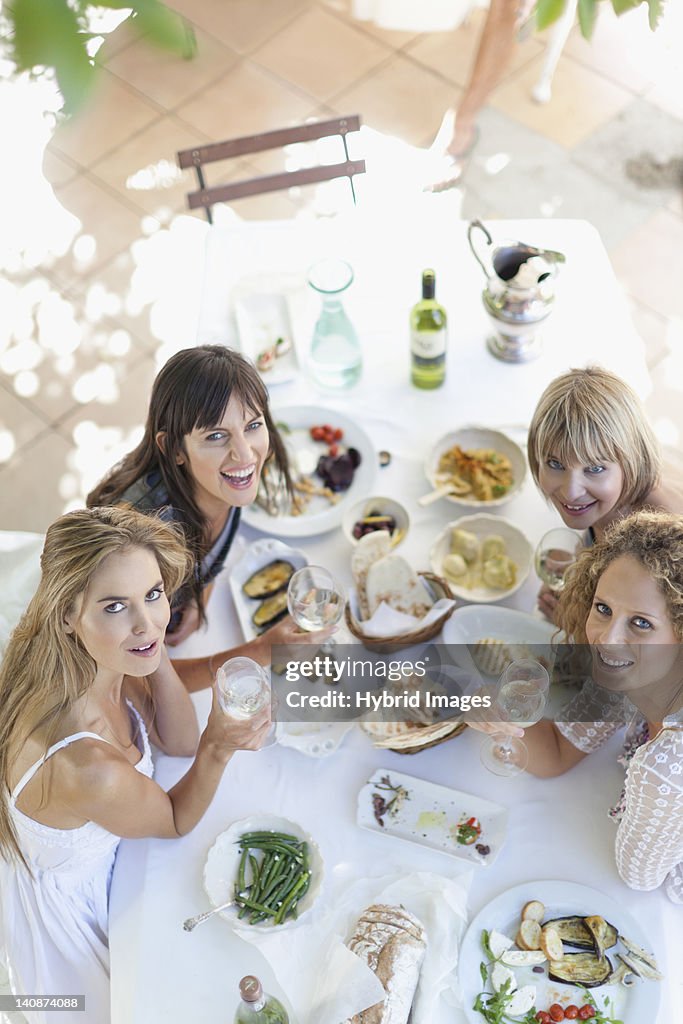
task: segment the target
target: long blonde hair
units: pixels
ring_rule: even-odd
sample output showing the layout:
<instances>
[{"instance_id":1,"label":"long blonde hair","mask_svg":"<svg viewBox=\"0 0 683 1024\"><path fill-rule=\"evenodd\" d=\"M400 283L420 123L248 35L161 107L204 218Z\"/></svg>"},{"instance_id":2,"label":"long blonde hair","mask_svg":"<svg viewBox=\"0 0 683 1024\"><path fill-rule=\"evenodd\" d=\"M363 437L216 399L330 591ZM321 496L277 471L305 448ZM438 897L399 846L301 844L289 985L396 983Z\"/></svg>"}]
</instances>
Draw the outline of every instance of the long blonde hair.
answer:
<instances>
[{"instance_id":1,"label":"long blonde hair","mask_svg":"<svg viewBox=\"0 0 683 1024\"><path fill-rule=\"evenodd\" d=\"M65 630L65 618L77 610L95 572L108 556L138 547L146 548L155 555L168 597L182 584L192 566L192 559L186 549L181 533L172 526L132 510L110 507L79 510L63 515L48 529L41 558L41 579L35 594L10 638L0 670L0 855L24 860L9 811L10 772L17 750L36 729L46 729L46 751L51 743L64 716L94 681L97 666L76 635Z\"/></svg>"},{"instance_id":2,"label":"long blonde hair","mask_svg":"<svg viewBox=\"0 0 683 1024\"><path fill-rule=\"evenodd\" d=\"M623 556L632 556L648 571L663 595L674 633L679 641L683 641L683 516L657 511L639 511L617 521L593 547L585 549L567 573L567 581L560 598L557 626L578 643L587 643L585 628L600 578L612 562Z\"/></svg>"},{"instance_id":3,"label":"long blonde hair","mask_svg":"<svg viewBox=\"0 0 683 1024\"><path fill-rule=\"evenodd\" d=\"M529 430L527 453L532 476L538 486L540 466L552 455L563 463L596 464L605 461L619 464L625 479L618 504L626 510L642 506L659 480L661 469L661 457L658 443L636 393L618 376L597 366L589 367L571 370L552 381L543 393L533 415Z\"/></svg>"}]
</instances>

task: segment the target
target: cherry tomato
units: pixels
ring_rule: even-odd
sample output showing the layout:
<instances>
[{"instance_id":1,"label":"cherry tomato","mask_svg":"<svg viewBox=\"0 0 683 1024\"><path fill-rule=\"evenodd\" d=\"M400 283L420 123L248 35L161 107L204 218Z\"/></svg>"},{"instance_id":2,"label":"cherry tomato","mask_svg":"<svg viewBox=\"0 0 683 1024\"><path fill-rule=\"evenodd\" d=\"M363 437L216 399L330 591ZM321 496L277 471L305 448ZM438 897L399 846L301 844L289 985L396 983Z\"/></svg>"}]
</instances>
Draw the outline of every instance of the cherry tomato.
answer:
<instances>
[{"instance_id":1,"label":"cherry tomato","mask_svg":"<svg viewBox=\"0 0 683 1024\"><path fill-rule=\"evenodd\" d=\"M556 1022L561 1022L565 1020L565 1012L563 1007L560 1004L556 1003L549 1006L549 1014L551 1021Z\"/></svg>"},{"instance_id":2,"label":"cherry tomato","mask_svg":"<svg viewBox=\"0 0 683 1024\"><path fill-rule=\"evenodd\" d=\"M339 446L335 443L329 444L329 449L328 454L333 457L336 457L339 453Z\"/></svg>"},{"instance_id":3,"label":"cherry tomato","mask_svg":"<svg viewBox=\"0 0 683 1024\"><path fill-rule=\"evenodd\" d=\"M586 1020L594 1018L596 1014L595 1008L590 1004L586 1004L580 1008L579 1013L579 1019Z\"/></svg>"},{"instance_id":4,"label":"cherry tomato","mask_svg":"<svg viewBox=\"0 0 683 1024\"><path fill-rule=\"evenodd\" d=\"M314 426L310 428L310 434L312 439L316 441L320 441L324 440L324 428L321 426Z\"/></svg>"},{"instance_id":5,"label":"cherry tomato","mask_svg":"<svg viewBox=\"0 0 683 1024\"><path fill-rule=\"evenodd\" d=\"M539 1011L536 1015L536 1020L541 1024L551 1024L551 1018L549 1014L545 1011Z\"/></svg>"},{"instance_id":6,"label":"cherry tomato","mask_svg":"<svg viewBox=\"0 0 683 1024\"><path fill-rule=\"evenodd\" d=\"M336 428L334 431L334 439L335 441L339 441L343 439L344 433L343 435L343 430L340 428Z\"/></svg>"},{"instance_id":7,"label":"cherry tomato","mask_svg":"<svg viewBox=\"0 0 683 1024\"><path fill-rule=\"evenodd\" d=\"M565 1009L565 1018L569 1020L573 1020L579 1018L579 1008L574 1004L569 1004Z\"/></svg>"}]
</instances>

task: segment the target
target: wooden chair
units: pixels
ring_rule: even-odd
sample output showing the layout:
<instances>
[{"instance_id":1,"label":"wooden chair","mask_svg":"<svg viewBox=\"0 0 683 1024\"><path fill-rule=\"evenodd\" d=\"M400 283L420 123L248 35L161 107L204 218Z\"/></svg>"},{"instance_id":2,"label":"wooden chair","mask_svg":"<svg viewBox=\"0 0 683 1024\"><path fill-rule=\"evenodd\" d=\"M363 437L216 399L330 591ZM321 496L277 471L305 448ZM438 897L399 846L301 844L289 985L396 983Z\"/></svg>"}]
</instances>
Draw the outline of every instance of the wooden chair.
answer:
<instances>
[{"instance_id":1,"label":"wooden chair","mask_svg":"<svg viewBox=\"0 0 683 1024\"><path fill-rule=\"evenodd\" d=\"M212 223L212 207L215 203L230 201L267 192L316 183L340 177L348 177L354 202L356 202L353 175L365 173L365 160L350 160L346 134L360 129L360 116L354 115L237 138L180 151L176 156L181 169L195 168L199 189L187 195L189 209L204 207L208 221ZM340 163L307 167L298 170L244 179L226 185L207 186L203 168L207 164L281 147L294 143L308 142L336 135L341 136L346 160Z\"/></svg>"}]
</instances>

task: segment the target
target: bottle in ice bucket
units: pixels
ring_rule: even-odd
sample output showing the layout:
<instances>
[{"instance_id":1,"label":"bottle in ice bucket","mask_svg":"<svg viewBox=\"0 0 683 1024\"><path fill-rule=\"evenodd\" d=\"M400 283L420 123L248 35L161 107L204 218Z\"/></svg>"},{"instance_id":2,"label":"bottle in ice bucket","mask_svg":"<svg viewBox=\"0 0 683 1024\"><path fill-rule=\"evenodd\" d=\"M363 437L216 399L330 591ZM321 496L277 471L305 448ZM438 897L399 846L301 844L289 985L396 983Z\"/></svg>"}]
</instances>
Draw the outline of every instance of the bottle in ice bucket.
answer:
<instances>
[{"instance_id":1,"label":"bottle in ice bucket","mask_svg":"<svg viewBox=\"0 0 683 1024\"><path fill-rule=\"evenodd\" d=\"M234 1024L289 1024L289 1017L283 1006L276 998L265 993L258 978L254 976L245 976L239 983L241 1001L236 1011Z\"/></svg>"},{"instance_id":2,"label":"bottle in ice bucket","mask_svg":"<svg viewBox=\"0 0 683 1024\"><path fill-rule=\"evenodd\" d=\"M411 359L411 381L416 387L424 389L433 389L442 385L445 379L447 338L447 315L445 309L435 300L435 272L427 268L422 275L422 298L413 306L410 315Z\"/></svg>"}]
</instances>

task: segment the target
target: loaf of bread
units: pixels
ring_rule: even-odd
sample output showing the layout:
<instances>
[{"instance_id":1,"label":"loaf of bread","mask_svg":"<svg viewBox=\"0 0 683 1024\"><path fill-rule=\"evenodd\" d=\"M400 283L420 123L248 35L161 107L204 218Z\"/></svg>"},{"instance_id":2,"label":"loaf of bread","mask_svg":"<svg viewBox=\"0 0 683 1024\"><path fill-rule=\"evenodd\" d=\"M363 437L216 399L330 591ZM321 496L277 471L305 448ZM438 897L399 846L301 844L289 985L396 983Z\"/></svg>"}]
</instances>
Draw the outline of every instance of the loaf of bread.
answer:
<instances>
[{"instance_id":1,"label":"loaf of bread","mask_svg":"<svg viewBox=\"0 0 683 1024\"><path fill-rule=\"evenodd\" d=\"M385 999L349 1019L343 1024L407 1024L410 1014L426 946L426 933L420 921L401 906L376 904L369 907L361 914L353 934L347 944L350 949L366 962L378 977L386 991Z\"/></svg>"}]
</instances>

